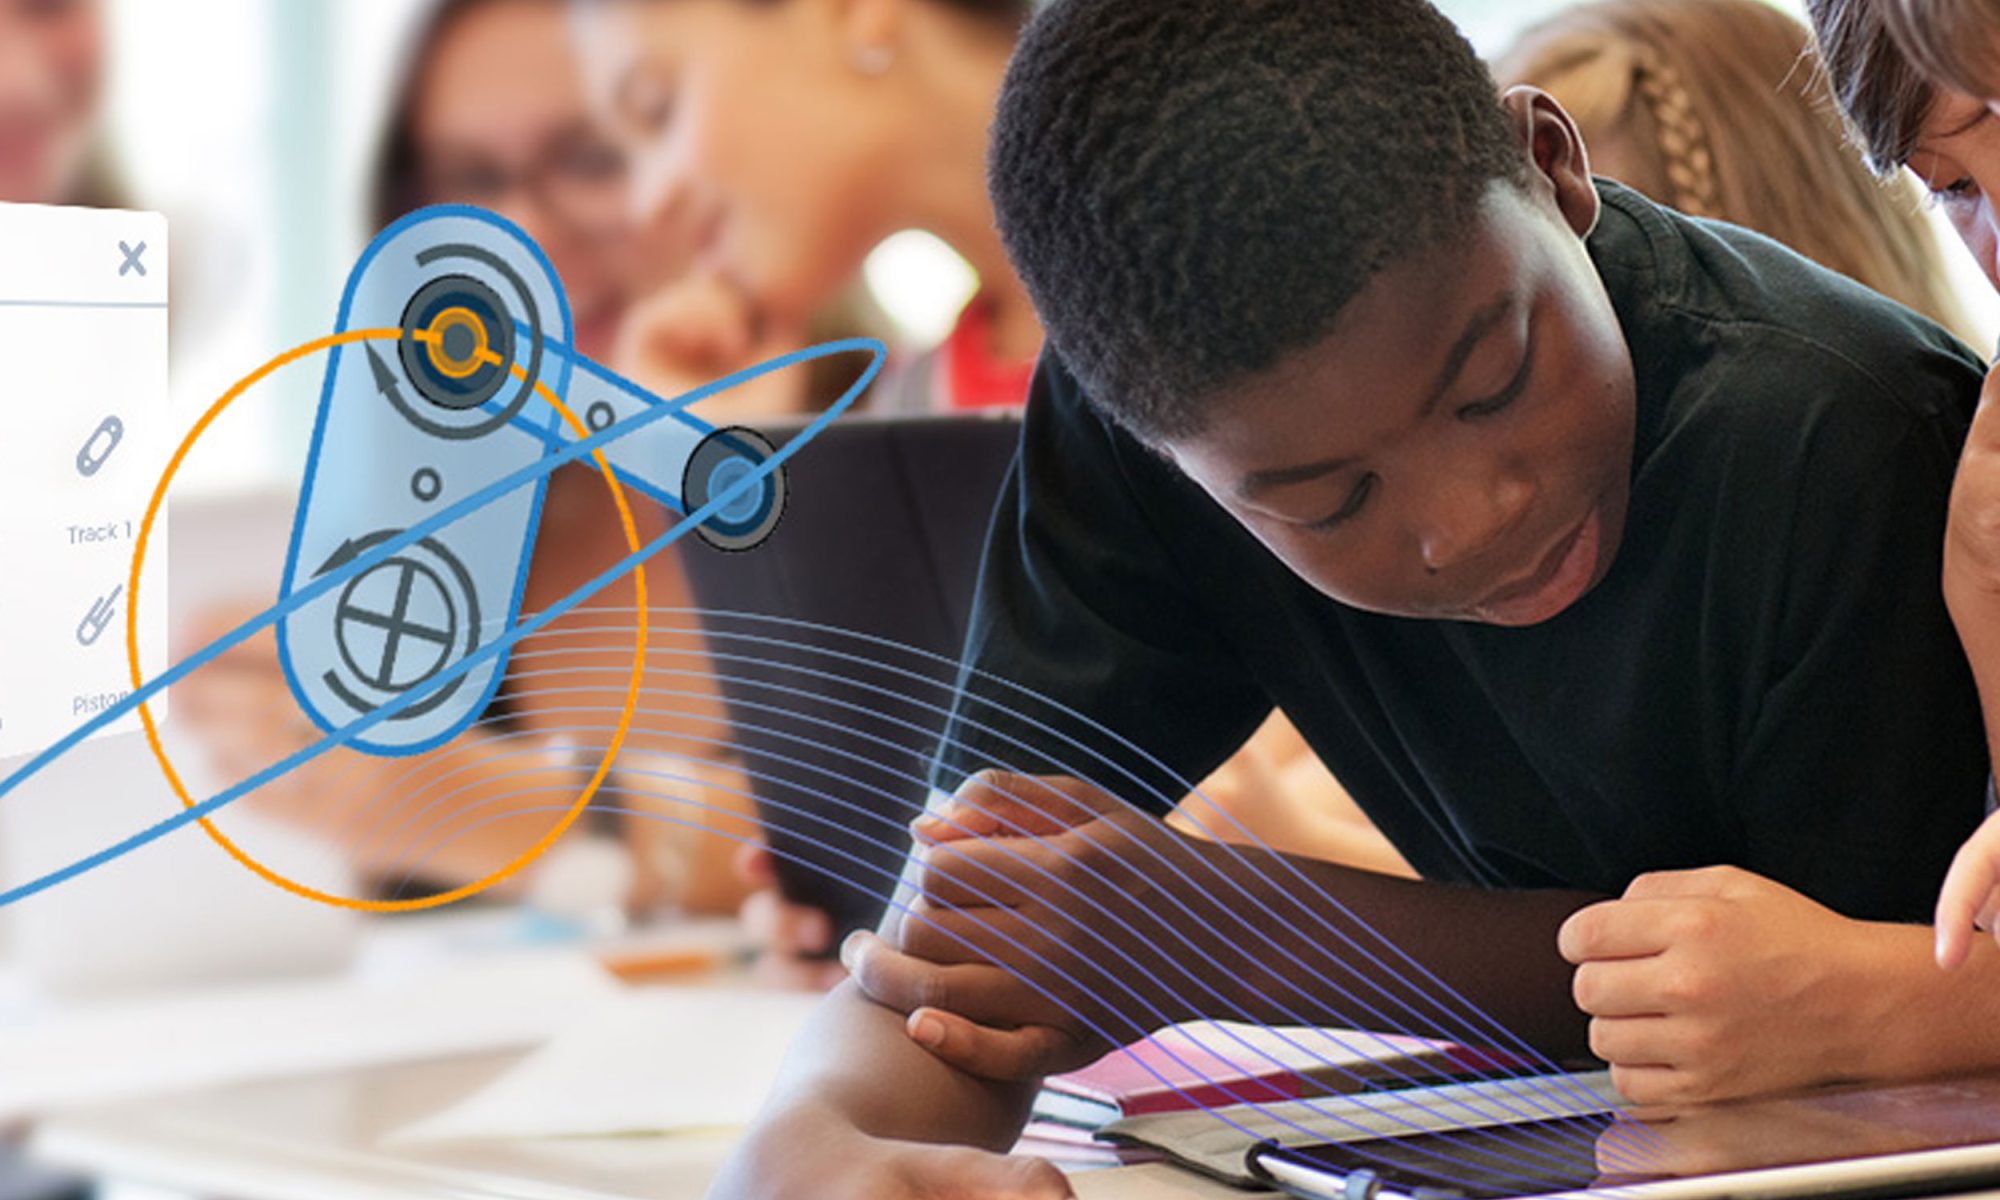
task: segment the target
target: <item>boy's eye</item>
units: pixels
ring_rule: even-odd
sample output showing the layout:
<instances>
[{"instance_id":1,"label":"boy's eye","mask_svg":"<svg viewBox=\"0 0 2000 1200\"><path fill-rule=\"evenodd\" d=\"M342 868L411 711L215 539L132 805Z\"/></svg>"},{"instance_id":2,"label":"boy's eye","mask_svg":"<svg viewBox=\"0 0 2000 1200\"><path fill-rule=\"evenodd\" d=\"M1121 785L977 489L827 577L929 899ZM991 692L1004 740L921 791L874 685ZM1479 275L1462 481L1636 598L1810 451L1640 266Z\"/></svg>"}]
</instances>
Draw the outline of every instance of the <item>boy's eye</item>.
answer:
<instances>
[{"instance_id":1,"label":"boy's eye","mask_svg":"<svg viewBox=\"0 0 2000 1200\"><path fill-rule=\"evenodd\" d=\"M1340 526L1359 514L1374 489L1377 476L1370 474L1363 477L1350 492L1345 503L1333 514L1310 523L1309 527L1316 530L1329 530Z\"/></svg>"},{"instance_id":2,"label":"boy's eye","mask_svg":"<svg viewBox=\"0 0 2000 1200\"><path fill-rule=\"evenodd\" d=\"M1522 394L1529 379L1533 353L1525 353L1514 375L1500 391L1487 399L1462 406L1456 413L1461 420L1475 420L1496 414L1506 409Z\"/></svg>"}]
</instances>

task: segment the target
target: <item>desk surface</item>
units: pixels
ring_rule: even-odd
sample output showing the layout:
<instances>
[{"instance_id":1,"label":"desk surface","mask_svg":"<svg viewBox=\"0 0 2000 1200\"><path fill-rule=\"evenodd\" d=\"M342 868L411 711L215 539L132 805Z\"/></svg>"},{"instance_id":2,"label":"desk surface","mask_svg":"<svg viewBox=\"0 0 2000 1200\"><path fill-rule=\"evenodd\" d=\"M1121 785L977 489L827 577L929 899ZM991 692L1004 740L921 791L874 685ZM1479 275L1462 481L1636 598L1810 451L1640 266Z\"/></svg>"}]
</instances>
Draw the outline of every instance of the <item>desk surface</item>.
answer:
<instances>
[{"instance_id":1,"label":"desk surface","mask_svg":"<svg viewBox=\"0 0 2000 1200\"><path fill-rule=\"evenodd\" d=\"M229 1086L45 1117L34 1131L30 1149L37 1157L109 1179L245 1200L508 1200L699 1200L732 1144L733 1134L494 1142L454 1146L383 1147L384 1134L459 1100L519 1060L519 1054L501 1053ZM1070 1177L1079 1200L1258 1200L1276 1193L1238 1191L1168 1166L1149 1165L1082 1171ZM2000 1191L1968 1193L1952 1200L2000 1200Z\"/></svg>"},{"instance_id":2,"label":"desk surface","mask_svg":"<svg viewBox=\"0 0 2000 1200\"><path fill-rule=\"evenodd\" d=\"M469 1095L518 1060L519 1054L502 1053L231 1086L75 1111L43 1119L34 1132L31 1149L40 1158L111 1179L256 1200L400 1200L443 1195L478 1200L699 1200L734 1139L730 1134L477 1143L454 1146L384 1147L383 1135ZM1079 1172L1072 1181L1081 1200L1209 1200L1273 1195L1239 1192L1169 1167L1155 1165Z\"/></svg>"}]
</instances>

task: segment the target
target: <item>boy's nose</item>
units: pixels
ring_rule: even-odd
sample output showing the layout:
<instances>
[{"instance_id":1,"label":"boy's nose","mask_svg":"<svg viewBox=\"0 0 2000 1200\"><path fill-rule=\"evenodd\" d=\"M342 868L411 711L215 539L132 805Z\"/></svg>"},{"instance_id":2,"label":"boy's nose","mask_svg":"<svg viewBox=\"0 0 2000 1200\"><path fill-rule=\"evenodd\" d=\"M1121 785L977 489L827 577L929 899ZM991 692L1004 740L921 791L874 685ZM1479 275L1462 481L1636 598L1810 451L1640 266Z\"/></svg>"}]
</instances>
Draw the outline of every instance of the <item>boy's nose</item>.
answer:
<instances>
[{"instance_id":1,"label":"boy's nose","mask_svg":"<svg viewBox=\"0 0 2000 1200\"><path fill-rule=\"evenodd\" d=\"M1440 490L1418 541L1426 571L1437 575L1465 563L1479 561L1500 545L1513 533L1527 511L1533 490L1525 481L1505 476L1476 482L1457 480Z\"/></svg>"}]
</instances>

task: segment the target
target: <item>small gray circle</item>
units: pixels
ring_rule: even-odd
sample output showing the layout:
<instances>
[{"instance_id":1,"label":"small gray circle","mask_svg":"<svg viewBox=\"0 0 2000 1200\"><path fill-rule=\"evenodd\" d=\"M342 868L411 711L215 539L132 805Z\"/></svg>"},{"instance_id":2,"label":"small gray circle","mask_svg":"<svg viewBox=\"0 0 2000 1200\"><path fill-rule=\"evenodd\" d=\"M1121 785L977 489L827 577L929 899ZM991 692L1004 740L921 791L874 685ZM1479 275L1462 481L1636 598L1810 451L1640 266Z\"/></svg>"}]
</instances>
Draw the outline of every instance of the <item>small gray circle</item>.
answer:
<instances>
[{"instance_id":1,"label":"small gray circle","mask_svg":"<svg viewBox=\"0 0 2000 1200\"><path fill-rule=\"evenodd\" d=\"M609 403L601 400L591 404L586 413L586 420L589 427L593 432L601 432L610 427L615 421L615 412Z\"/></svg>"},{"instance_id":2,"label":"small gray circle","mask_svg":"<svg viewBox=\"0 0 2000 1200\"><path fill-rule=\"evenodd\" d=\"M414 497L423 503L429 503L437 499L442 493L443 483L441 476L434 468L422 467L413 474L411 482L411 490Z\"/></svg>"}]
</instances>

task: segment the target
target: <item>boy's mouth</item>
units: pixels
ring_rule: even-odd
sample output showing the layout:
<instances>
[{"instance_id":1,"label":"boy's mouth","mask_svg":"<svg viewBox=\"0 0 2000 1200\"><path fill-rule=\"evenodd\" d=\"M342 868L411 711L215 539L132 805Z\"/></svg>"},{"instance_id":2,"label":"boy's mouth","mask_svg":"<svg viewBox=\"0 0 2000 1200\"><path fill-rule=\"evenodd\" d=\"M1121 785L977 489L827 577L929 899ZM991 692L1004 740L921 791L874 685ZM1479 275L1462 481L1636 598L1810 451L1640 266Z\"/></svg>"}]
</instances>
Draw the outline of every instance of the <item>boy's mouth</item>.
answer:
<instances>
[{"instance_id":1,"label":"boy's mouth","mask_svg":"<svg viewBox=\"0 0 2000 1200\"><path fill-rule=\"evenodd\" d=\"M1553 618L1580 599L1594 582L1603 528L1602 507L1594 504L1582 521L1560 538L1539 560L1533 570L1496 590L1474 606L1473 617L1481 622L1503 626L1528 626Z\"/></svg>"}]
</instances>

